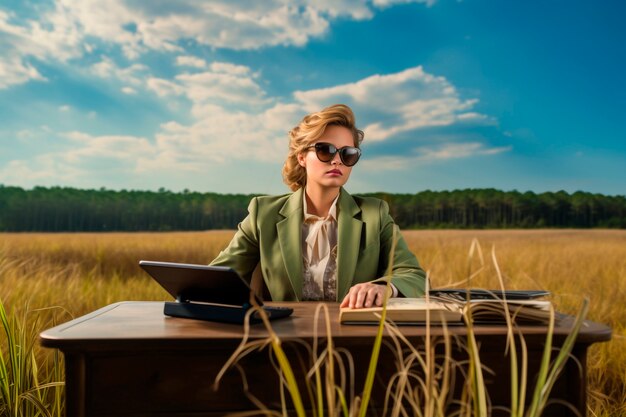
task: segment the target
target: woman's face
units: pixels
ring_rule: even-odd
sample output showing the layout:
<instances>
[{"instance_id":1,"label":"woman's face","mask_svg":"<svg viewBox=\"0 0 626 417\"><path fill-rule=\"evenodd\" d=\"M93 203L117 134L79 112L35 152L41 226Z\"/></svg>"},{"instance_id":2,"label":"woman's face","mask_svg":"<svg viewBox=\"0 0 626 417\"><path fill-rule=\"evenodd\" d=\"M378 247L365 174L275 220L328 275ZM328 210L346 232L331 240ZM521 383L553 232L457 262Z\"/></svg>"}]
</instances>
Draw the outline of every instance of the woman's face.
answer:
<instances>
[{"instance_id":1,"label":"woman's face","mask_svg":"<svg viewBox=\"0 0 626 417\"><path fill-rule=\"evenodd\" d=\"M330 162L321 162L316 155L315 148L310 148L298 155L298 162L306 169L307 177L307 187L314 186L324 188L338 188L344 185L347 181L353 168L346 166L341 160L338 152ZM332 144L338 149L348 146L354 147L354 141L352 133L348 128L341 126L330 125L326 129L323 135L313 144L323 142Z\"/></svg>"}]
</instances>

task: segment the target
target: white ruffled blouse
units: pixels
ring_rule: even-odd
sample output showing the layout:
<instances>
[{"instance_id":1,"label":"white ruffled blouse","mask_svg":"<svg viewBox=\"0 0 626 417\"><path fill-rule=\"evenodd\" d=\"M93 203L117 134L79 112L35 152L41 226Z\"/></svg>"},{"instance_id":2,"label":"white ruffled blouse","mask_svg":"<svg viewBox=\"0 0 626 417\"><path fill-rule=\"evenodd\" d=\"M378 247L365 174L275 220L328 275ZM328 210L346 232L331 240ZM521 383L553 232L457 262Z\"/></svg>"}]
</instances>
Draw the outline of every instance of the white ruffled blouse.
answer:
<instances>
[{"instance_id":1,"label":"white ruffled blouse","mask_svg":"<svg viewBox=\"0 0 626 417\"><path fill-rule=\"evenodd\" d=\"M328 214L325 218L314 215L308 213L305 193L303 193L303 199L304 219L302 227L302 246L304 279L303 280L303 299L307 301L336 301L337 293L336 264L337 256L337 197L332 204Z\"/></svg>"}]
</instances>

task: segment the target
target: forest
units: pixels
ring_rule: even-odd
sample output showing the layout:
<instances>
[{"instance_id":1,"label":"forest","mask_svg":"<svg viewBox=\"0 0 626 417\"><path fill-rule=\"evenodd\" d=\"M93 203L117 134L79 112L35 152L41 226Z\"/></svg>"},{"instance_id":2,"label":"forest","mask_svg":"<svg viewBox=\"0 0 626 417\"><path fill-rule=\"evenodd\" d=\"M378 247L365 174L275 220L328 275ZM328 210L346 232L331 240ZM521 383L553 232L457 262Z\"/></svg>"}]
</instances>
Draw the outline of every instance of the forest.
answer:
<instances>
[{"instance_id":1,"label":"forest","mask_svg":"<svg viewBox=\"0 0 626 417\"><path fill-rule=\"evenodd\" d=\"M0 232L71 232L142 231L180 231L222 229L233 229L246 216L248 203L254 195L206 193L189 191L173 192L162 188L157 191L148 191L96 189L80 189L64 187L35 187L31 189L0 185ZM402 229L451 228L462 229L511 228L626 228L626 196L610 196L578 191L571 194L564 191L537 193L532 192L504 191L493 189L465 189L449 191L423 191L413 194L373 193L361 195L380 198L388 202L392 216Z\"/></svg>"}]
</instances>

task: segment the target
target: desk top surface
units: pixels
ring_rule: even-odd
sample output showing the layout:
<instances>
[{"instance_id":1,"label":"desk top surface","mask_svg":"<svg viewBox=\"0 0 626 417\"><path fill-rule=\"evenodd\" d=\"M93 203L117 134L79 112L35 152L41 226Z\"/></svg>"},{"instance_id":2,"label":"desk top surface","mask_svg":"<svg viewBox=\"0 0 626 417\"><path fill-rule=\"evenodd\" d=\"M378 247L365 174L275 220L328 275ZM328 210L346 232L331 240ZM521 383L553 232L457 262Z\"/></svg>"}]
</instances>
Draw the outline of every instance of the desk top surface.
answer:
<instances>
[{"instance_id":1,"label":"desk top surface","mask_svg":"<svg viewBox=\"0 0 626 417\"><path fill-rule=\"evenodd\" d=\"M116 303L40 333L42 346L58 348L65 351L79 349L109 349L113 347L146 346L156 348L211 345L233 346L241 342L244 326L170 317L163 315L164 302L147 302L129 301ZM273 331L282 339L297 339L310 340L317 336L324 337L326 330L323 309L320 310L319 321L315 326L316 309L321 305L328 307L328 325L334 340L349 338L353 341L360 339L371 341L377 330L376 325L343 325L338 322L338 303L293 302L279 304L294 308L293 316L271 322ZM610 340L612 330L607 326L589 321L584 321L576 343L588 344ZM463 324L446 328L439 326L402 326L400 331L407 337L423 337L429 332L433 335L441 335L446 331L454 335L467 335L467 329ZM481 337L506 335L506 327L499 325L476 325L473 333ZM564 338L570 333L573 320L567 317L554 328L555 339ZM545 337L546 326L520 326L519 330L527 337ZM265 338L269 334L263 324L250 325L250 338Z\"/></svg>"}]
</instances>

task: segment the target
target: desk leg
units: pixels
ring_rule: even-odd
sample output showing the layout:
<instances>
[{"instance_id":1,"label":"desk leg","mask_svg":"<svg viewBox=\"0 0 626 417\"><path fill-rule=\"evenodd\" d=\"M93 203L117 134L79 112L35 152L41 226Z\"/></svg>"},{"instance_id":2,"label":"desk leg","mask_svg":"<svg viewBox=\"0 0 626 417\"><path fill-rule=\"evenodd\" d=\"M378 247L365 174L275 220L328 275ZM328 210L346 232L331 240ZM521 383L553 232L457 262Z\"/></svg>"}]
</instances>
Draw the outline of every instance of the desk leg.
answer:
<instances>
[{"instance_id":1,"label":"desk leg","mask_svg":"<svg viewBox=\"0 0 626 417\"><path fill-rule=\"evenodd\" d=\"M70 353L65 353L65 363L66 383L65 387L66 395L66 417L86 417L86 412L85 408L86 404L85 392L86 382L86 366L84 354Z\"/></svg>"},{"instance_id":2,"label":"desk leg","mask_svg":"<svg viewBox=\"0 0 626 417\"><path fill-rule=\"evenodd\" d=\"M577 401L574 404L580 413L581 416L587 416L587 351L588 345L582 346L575 346L572 351L572 355L577 361L570 359L569 368L569 373L563 376L574 382L573 383L573 392L575 389L578 393Z\"/></svg>"}]
</instances>

